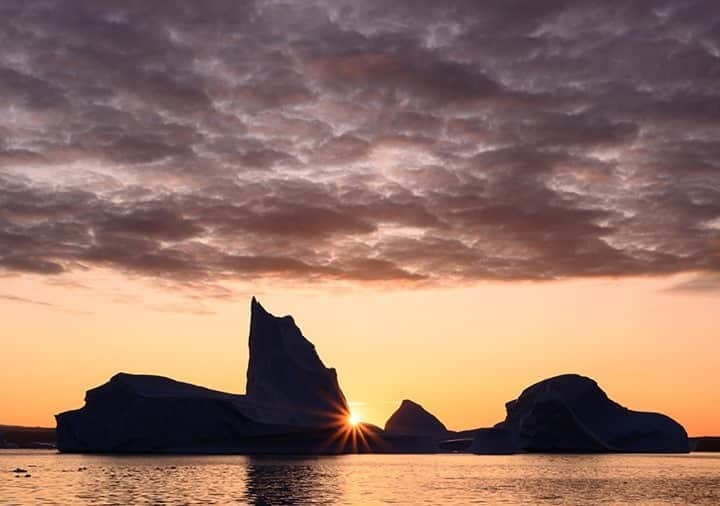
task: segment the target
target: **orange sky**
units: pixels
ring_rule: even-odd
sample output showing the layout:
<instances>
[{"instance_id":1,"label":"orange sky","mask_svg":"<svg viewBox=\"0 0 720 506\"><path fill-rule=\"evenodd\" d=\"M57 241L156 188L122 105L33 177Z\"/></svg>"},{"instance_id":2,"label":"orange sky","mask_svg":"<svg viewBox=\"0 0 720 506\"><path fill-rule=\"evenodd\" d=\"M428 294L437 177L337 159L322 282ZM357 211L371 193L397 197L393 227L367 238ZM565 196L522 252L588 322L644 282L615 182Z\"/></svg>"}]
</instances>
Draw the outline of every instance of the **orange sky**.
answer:
<instances>
[{"instance_id":1,"label":"orange sky","mask_svg":"<svg viewBox=\"0 0 720 506\"><path fill-rule=\"evenodd\" d=\"M0 293L2 360L0 375L0 424L54 425L53 413L82 406L84 390L102 383L118 371L160 374L226 391L244 392L250 294L256 294L267 309L276 314L292 314L307 337L314 343L326 365L337 368L342 389L364 420L381 425L403 398L414 399L436 415L452 430L492 425L504 417L504 404L533 382L558 373L575 372L593 377L613 399L632 409L664 412L681 422L691 435L720 434L720 393L716 387L720 355L720 317L716 298L667 291L678 279L661 278L530 283L479 284L463 288L405 290L363 286L291 288L267 283L232 287L239 293L234 300L188 297L194 294L165 289L140 280L129 280L120 274L95 270L71 277L78 286L49 285L42 277L3 277Z\"/></svg>"},{"instance_id":2,"label":"orange sky","mask_svg":"<svg viewBox=\"0 0 720 506\"><path fill-rule=\"evenodd\" d=\"M56 2L0 1L0 32L0 266L0 423L51 425L53 413L82 406L84 392L121 371L158 374L237 393L244 392L250 296L256 295L273 314L293 314L328 366L337 367L344 392L364 419L381 425L404 397L421 403L453 429L488 426L504 418L504 405L530 384L556 374L574 372L594 377L613 399L633 409L662 411L682 422L691 434L720 434L720 395L716 386L720 361L720 145L718 139L716 12L709 3L681 9L672 3L644 11L633 4L558 2L484 2L228 2L221 7L193 1L178 9L175 2Z\"/></svg>"}]
</instances>

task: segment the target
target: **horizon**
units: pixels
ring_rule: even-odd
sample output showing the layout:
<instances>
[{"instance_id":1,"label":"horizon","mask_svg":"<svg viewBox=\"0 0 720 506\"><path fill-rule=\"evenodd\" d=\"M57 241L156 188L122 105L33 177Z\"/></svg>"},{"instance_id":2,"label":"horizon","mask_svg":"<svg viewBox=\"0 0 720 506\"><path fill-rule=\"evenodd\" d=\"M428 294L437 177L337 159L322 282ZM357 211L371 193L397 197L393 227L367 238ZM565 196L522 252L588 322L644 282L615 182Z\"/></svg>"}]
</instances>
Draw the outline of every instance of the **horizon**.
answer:
<instances>
[{"instance_id":1,"label":"horizon","mask_svg":"<svg viewBox=\"0 0 720 506\"><path fill-rule=\"evenodd\" d=\"M454 430L491 426L505 417L505 405L529 385L558 374L575 373L594 379L610 398L630 409L663 413L680 422L691 436L720 435L720 392L715 386L720 366L720 101L717 83L720 48L712 1L611 5L605 2L428 2L270 1L100 5L89 0L63 4L10 0L0 4L0 303L3 364L0 371L0 424L50 427L57 413L82 407L85 392L120 372L160 375L225 392L244 393L250 295L255 294L272 314L291 315L327 366L337 369L340 385L360 421L382 426L403 399L414 400Z\"/></svg>"}]
</instances>

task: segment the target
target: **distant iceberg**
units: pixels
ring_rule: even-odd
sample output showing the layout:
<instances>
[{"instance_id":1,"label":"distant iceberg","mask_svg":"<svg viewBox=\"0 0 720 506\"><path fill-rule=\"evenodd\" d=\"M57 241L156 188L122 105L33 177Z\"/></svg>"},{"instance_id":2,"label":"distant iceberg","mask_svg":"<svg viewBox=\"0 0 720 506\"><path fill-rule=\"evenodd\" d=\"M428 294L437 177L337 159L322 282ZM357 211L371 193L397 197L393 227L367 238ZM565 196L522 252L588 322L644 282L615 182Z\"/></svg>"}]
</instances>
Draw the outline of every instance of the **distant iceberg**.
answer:
<instances>
[{"instance_id":1,"label":"distant iceberg","mask_svg":"<svg viewBox=\"0 0 720 506\"><path fill-rule=\"evenodd\" d=\"M434 415L426 410L419 404L411 400L405 399L401 403L397 410L390 416L385 425L385 431L392 434L438 437L442 437L447 435L448 431L444 424Z\"/></svg>"}]
</instances>

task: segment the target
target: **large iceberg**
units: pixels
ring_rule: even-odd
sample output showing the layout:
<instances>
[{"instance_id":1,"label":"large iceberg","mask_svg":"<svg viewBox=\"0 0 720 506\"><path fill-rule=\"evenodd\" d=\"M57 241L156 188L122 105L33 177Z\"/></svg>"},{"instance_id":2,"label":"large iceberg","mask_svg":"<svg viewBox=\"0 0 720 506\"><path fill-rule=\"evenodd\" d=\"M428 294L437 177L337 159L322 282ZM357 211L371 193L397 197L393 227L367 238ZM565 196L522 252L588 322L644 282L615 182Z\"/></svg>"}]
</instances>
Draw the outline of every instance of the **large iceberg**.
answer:
<instances>
[{"instance_id":1,"label":"large iceberg","mask_svg":"<svg viewBox=\"0 0 720 506\"><path fill-rule=\"evenodd\" d=\"M506 404L507 417L493 428L476 431L471 451L484 454L526 452L574 452L591 453L614 452L672 453L689 451L687 434L682 426L667 416L661 414L632 411L611 400L593 379L573 374L567 374L546 379L525 389L518 398Z\"/></svg>"},{"instance_id":2,"label":"large iceberg","mask_svg":"<svg viewBox=\"0 0 720 506\"><path fill-rule=\"evenodd\" d=\"M313 344L306 339L295 323L292 316L276 317L265 310L253 296L251 303L251 317L249 341L249 362L247 370L247 399L257 403L284 407L289 410L333 419L349 415L349 409L344 395L339 386L335 369L325 367L318 355Z\"/></svg>"},{"instance_id":3,"label":"large iceberg","mask_svg":"<svg viewBox=\"0 0 720 506\"><path fill-rule=\"evenodd\" d=\"M326 368L312 345L303 335L291 316L277 317L267 312L254 297L251 303L251 316L246 395L224 393L159 376L118 373L106 383L87 392L83 408L56 415L58 449L63 452L144 453L335 453L358 452L433 452L433 446L423 439L404 435L387 435L379 428L366 424L356 427L350 426L348 407L334 369Z\"/></svg>"},{"instance_id":4,"label":"large iceberg","mask_svg":"<svg viewBox=\"0 0 720 506\"><path fill-rule=\"evenodd\" d=\"M334 370L325 367L312 345L303 335L290 316L277 317L267 312L254 297L251 303L247 395L224 393L158 376L121 373L115 375L106 383L87 392L84 408L56 415L58 447L61 451L78 452L331 452L344 451L334 437L335 433L347 430L348 407Z\"/></svg>"}]
</instances>

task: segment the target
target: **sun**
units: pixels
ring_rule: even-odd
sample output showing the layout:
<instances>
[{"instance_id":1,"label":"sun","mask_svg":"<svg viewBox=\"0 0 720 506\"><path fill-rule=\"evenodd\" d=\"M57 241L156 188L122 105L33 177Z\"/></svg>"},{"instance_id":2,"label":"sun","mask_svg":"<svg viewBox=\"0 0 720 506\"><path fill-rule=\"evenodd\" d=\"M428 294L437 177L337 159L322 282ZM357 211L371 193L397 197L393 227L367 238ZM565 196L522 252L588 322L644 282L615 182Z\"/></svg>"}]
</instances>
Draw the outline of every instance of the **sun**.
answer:
<instances>
[{"instance_id":1,"label":"sun","mask_svg":"<svg viewBox=\"0 0 720 506\"><path fill-rule=\"evenodd\" d=\"M361 422L360 415L355 411L351 410L348 418L350 425L355 426L356 426Z\"/></svg>"}]
</instances>

